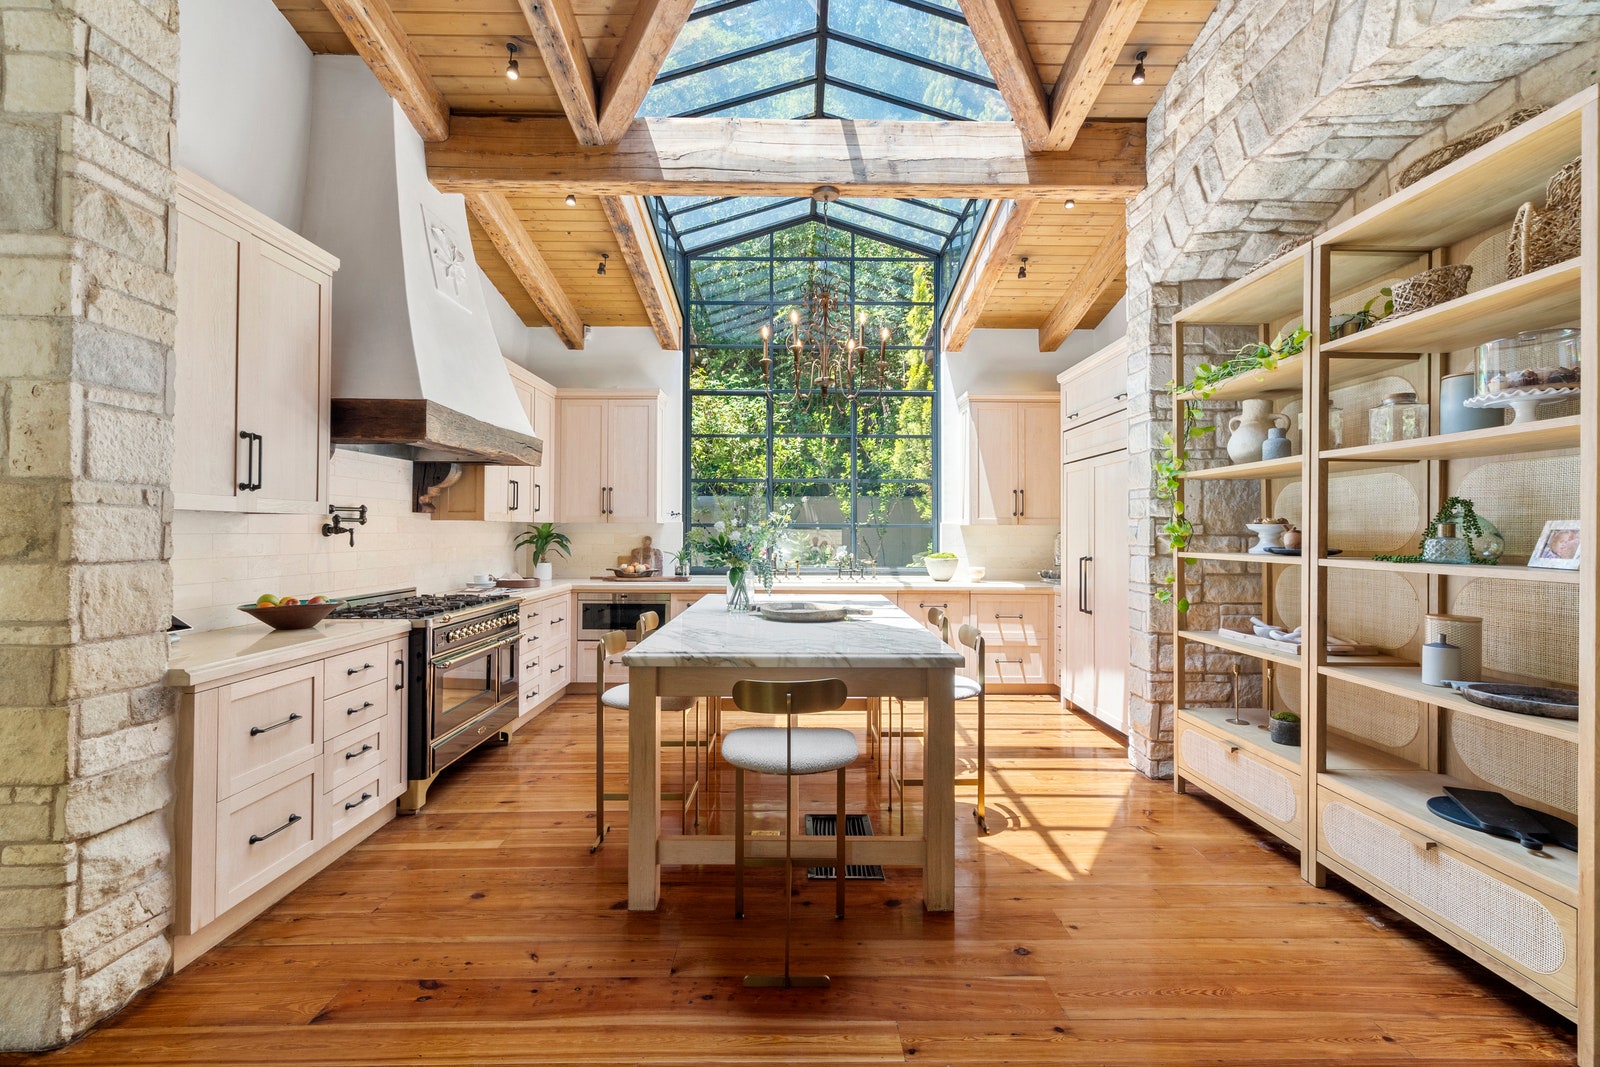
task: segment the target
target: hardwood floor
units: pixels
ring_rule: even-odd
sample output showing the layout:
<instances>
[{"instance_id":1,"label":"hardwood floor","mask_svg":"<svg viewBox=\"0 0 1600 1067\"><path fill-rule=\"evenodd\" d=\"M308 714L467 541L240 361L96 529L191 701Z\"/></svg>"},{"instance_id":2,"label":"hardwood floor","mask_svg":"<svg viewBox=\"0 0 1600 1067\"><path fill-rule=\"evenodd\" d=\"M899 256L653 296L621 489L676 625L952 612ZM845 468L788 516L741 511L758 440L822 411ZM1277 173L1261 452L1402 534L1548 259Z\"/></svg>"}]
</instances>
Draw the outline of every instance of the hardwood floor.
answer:
<instances>
[{"instance_id":1,"label":"hardwood floor","mask_svg":"<svg viewBox=\"0 0 1600 1067\"><path fill-rule=\"evenodd\" d=\"M1315 890L1299 880L1293 854L1212 803L1134 774L1116 742L1045 697L990 701L991 835L980 836L970 814L971 788L959 790L957 912L924 914L918 872L890 869L886 882L851 882L846 920L831 917L832 883L801 884L796 906L795 967L832 973L832 990L744 990L742 975L782 967L782 871L758 868L747 880L748 919L733 921L728 870L667 869L659 913L626 911L626 807L614 805L608 844L592 857L592 698L569 698L501 748L486 750L434 787L424 813L394 822L250 926L71 1047L49 1055L0 1058L0 1064L623 1065L915 1063L944 1064L1514 1065L1575 1062L1570 1024L1352 890ZM867 800L883 833L883 786L864 760L849 781L853 811ZM714 775L703 814L718 828L732 793L732 773ZM780 832L781 786L756 792L759 831ZM805 806L831 811L831 775L806 783ZM613 743L615 781L622 782L624 745ZM972 752L968 711L957 753ZM678 757L663 756L670 788Z\"/></svg>"}]
</instances>

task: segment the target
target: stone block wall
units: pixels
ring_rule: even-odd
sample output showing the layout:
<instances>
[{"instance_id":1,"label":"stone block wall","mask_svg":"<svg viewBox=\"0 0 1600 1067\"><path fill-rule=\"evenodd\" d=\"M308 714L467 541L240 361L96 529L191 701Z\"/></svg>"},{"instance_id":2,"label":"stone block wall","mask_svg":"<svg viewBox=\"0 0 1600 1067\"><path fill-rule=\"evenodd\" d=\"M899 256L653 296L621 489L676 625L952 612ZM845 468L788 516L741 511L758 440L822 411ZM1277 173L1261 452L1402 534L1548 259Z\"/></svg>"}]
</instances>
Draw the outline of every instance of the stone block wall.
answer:
<instances>
[{"instance_id":1,"label":"stone block wall","mask_svg":"<svg viewBox=\"0 0 1600 1067\"><path fill-rule=\"evenodd\" d=\"M0 991L0 1048L29 1049L61 1044L119 1007L169 967L168 924L173 894L167 814L174 721L163 683L171 586L168 565L171 358L175 299L168 237L173 188L170 152L178 50L176 0L0 0Z\"/></svg>"}]
</instances>

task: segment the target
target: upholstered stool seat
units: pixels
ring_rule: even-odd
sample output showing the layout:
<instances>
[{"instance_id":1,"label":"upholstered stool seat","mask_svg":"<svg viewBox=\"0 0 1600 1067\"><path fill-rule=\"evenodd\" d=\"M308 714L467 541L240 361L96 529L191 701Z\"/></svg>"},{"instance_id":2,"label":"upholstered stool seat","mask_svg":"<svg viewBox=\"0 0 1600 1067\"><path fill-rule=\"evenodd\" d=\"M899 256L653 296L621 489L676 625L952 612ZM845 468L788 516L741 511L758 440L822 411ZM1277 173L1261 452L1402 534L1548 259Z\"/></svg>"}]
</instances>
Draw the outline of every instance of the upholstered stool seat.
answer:
<instances>
[{"instance_id":1,"label":"upholstered stool seat","mask_svg":"<svg viewBox=\"0 0 1600 1067\"><path fill-rule=\"evenodd\" d=\"M734 730L725 735L722 748L723 758L734 767L758 773L805 775L834 771L853 763L859 756L858 742L852 731L835 728L813 728L790 730L768 727L747 727Z\"/></svg>"},{"instance_id":2,"label":"upholstered stool seat","mask_svg":"<svg viewBox=\"0 0 1600 1067\"><path fill-rule=\"evenodd\" d=\"M614 709L628 710L630 706L630 696L629 685L625 683L605 689L600 696L604 706ZM661 711L672 712L686 711L694 707L696 700L691 697L661 697L660 702Z\"/></svg>"},{"instance_id":3,"label":"upholstered stool seat","mask_svg":"<svg viewBox=\"0 0 1600 1067\"><path fill-rule=\"evenodd\" d=\"M983 691L981 684L975 679L962 675L956 675L954 681L954 699L958 701L972 699L980 695Z\"/></svg>"}]
</instances>

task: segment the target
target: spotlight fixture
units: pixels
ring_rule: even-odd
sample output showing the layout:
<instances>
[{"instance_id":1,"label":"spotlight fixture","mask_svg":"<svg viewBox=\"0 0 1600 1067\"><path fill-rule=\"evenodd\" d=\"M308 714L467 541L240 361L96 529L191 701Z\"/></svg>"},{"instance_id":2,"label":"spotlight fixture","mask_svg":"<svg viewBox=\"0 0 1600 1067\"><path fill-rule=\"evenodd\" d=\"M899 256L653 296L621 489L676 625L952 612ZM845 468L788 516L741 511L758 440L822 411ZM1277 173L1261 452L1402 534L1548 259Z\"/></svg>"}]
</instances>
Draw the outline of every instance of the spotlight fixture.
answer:
<instances>
[{"instance_id":1,"label":"spotlight fixture","mask_svg":"<svg viewBox=\"0 0 1600 1067\"><path fill-rule=\"evenodd\" d=\"M1146 73L1143 62L1148 55L1148 51L1142 50L1135 55L1136 65L1131 80L1132 84L1137 85L1143 85L1146 80Z\"/></svg>"},{"instance_id":2,"label":"spotlight fixture","mask_svg":"<svg viewBox=\"0 0 1600 1067\"><path fill-rule=\"evenodd\" d=\"M1026 265L1028 261L1028 257L1024 256L1020 258L1020 264L1017 275L1018 280L1024 280L1027 276L1027 269Z\"/></svg>"},{"instance_id":3,"label":"spotlight fixture","mask_svg":"<svg viewBox=\"0 0 1600 1067\"><path fill-rule=\"evenodd\" d=\"M608 253L601 252L600 256L600 260L597 266L597 275L603 276L607 274L607 266L609 258Z\"/></svg>"},{"instance_id":4,"label":"spotlight fixture","mask_svg":"<svg viewBox=\"0 0 1600 1067\"><path fill-rule=\"evenodd\" d=\"M565 197L564 202L567 207L575 207L577 204L577 200L574 194L568 193Z\"/></svg>"},{"instance_id":5,"label":"spotlight fixture","mask_svg":"<svg viewBox=\"0 0 1600 1067\"><path fill-rule=\"evenodd\" d=\"M508 53L508 63L505 70L505 75L508 80L515 81L520 78L519 65L516 57L519 49L515 43L508 42L506 46Z\"/></svg>"},{"instance_id":6,"label":"spotlight fixture","mask_svg":"<svg viewBox=\"0 0 1600 1067\"><path fill-rule=\"evenodd\" d=\"M1064 209L1071 210L1076 207L1076 202L1074 198L1067 198L1064 202Z\"/></svg>"}]
</instances>

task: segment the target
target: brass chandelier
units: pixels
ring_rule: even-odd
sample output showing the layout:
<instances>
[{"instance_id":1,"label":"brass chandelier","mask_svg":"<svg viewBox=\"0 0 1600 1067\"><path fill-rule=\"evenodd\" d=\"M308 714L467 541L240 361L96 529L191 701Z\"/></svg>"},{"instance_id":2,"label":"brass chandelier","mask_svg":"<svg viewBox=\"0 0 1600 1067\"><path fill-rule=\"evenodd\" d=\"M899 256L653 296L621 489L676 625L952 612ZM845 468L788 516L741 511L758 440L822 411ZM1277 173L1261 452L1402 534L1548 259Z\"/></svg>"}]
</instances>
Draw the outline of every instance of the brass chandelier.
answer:
<instances>
[{"instance_id":1,"label":"brass chandelier","mask_svg":"<svg viewBox=\"0 0 1600 1067\"><path fill-rule=\"evenodd\" d=\"M790 311L791 339L787 346L792 360L791 399L805 411L815 403L833 403L845 410L864 393L883 392L890 388L886 352L890 329L881 326L875 360L867 342L867 312L861 312L854 324L850 320L848 299L827 278L827 251L823 251L821 272L813 258L803 303L804 315L799 308ZM761 363L768 396L773 397L772 356L773 327L770 323L761 326L763 353ZM822 185L813 192L812 199L822 205L822 226L828 228L828 205L840 197L837 188Z\"/></svg>"}]
</instances>

